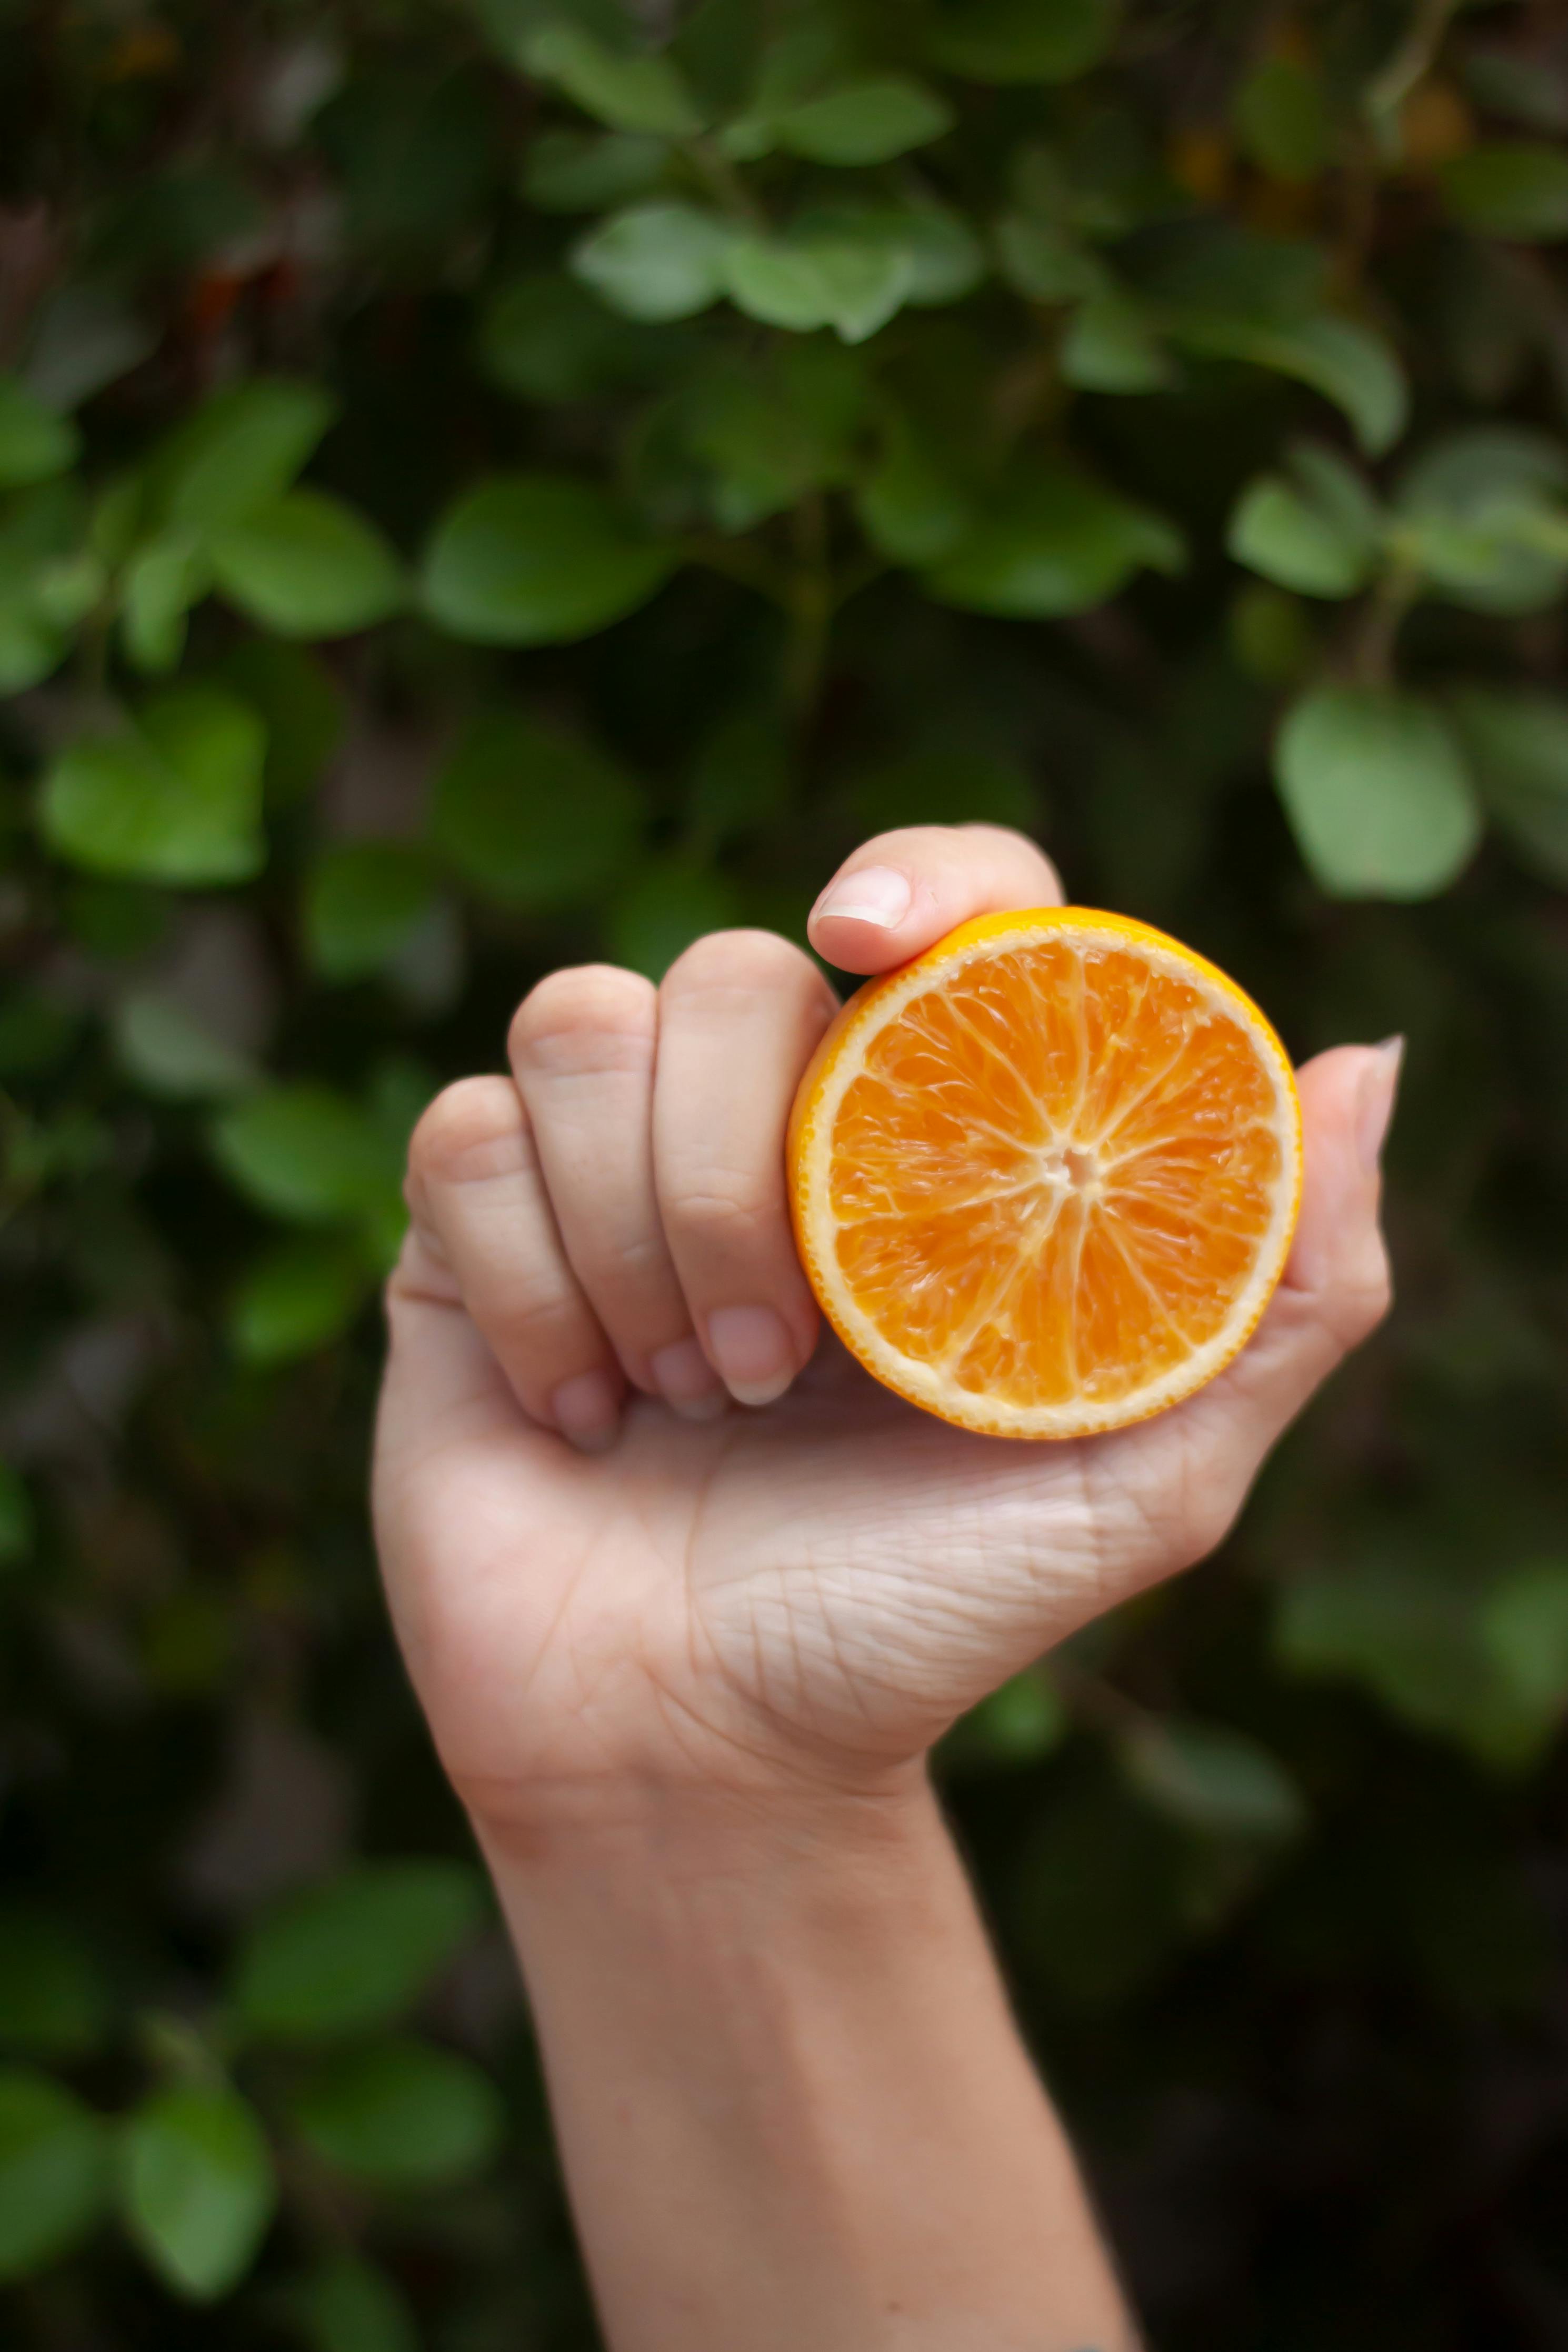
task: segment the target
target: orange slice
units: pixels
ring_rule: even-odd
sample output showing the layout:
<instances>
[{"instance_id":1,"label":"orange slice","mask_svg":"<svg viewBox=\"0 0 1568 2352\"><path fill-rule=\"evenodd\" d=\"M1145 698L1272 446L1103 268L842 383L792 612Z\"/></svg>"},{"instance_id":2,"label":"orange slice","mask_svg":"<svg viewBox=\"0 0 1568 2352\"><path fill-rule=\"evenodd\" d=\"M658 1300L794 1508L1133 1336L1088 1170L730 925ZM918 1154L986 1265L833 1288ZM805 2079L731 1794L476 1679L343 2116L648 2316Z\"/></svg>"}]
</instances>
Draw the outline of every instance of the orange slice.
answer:
<instances>
[{"instance_id":1,"label":"orange slice","mask_svg":"<svg viewBox=\"0 0 1568 2352\"><path fill-rule=\"evenodd\" d=\"M1301 1111L1290 1060L1263 1014L1221 971L1155 929L1118 916L1068 907L987 916L962 926L911 963L861 988L830 1027L802 1080L789 1132L789 1179L799 1249L821 1306L847 1347L886 1386L952 1423L997 1435L1063 1438L1113 1429L1169 1407L1223 1370L1251 1334L1284 1267L1301 1195Z\"/></svg>"}]
</instances>

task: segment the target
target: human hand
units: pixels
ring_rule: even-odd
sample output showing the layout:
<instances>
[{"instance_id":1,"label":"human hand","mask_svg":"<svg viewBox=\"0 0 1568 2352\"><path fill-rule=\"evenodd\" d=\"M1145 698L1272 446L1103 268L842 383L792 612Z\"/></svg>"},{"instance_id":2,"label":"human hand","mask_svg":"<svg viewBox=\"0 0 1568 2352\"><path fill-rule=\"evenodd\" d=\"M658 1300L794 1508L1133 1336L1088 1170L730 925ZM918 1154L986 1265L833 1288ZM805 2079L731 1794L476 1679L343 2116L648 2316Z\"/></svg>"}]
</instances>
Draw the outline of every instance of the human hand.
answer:
<instances>
[{"instance_id":1,"label":"human hand","mask_svg":"<svg viewBox=\"0 0 1568 2352\"><path fill-rule=\"evenodd\" d=\"M391 1347L378 1432L374 1512L399 1639L448 1773L478 1822L516 1825L624 1804L632 1788L690 1788L754 1798L799 1783L853 1791L898 1783L961 1711L1086 1621L1205 1555L1222 1538L1273 1440L1388 1304L1377 1160L1398 1070L1388 1048L1336 1048L1301 1072L1306 1169L1300 1222L1286 1276L1251 1342L1223 1375L1176 1408L1128 1430L1080 1442L1018 1444L954 1430L886 1392L820 1326L789 1231L782 1140L795 1087L835 1003L812 961L771 934L737 930L699 940L662 983L600 965L554 972L525 999L510 1031L511 1077L476 1076L450 1087L425 1112L410 1147L410 1232L388 1292ZM872 974L899 965L972 914L1060 901L1054 869L1019 835L980 826L907 829L874 840L850 858L812 914L811 940L839 968Z\"/></svg>"}]
</instances>

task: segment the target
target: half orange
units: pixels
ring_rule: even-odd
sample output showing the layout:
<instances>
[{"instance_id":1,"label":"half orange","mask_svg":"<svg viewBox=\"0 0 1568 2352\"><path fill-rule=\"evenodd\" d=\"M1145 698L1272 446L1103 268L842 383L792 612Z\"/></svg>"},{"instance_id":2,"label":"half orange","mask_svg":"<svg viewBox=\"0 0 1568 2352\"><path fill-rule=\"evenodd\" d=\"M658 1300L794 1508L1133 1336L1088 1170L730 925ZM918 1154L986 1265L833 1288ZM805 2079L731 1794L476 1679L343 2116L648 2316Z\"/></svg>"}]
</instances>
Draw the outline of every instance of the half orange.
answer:
<instances>
[{"instance_id":1,"label":"half orange","mask_svg":"<svg viewBox=\"0 0 1568 2352\"><path fill-rule=\"evenodd\" d=\"M1242 991L1213 964L1149 926L1108 913L1064 908L984 916L959 928L909 964L861 988L826 1033L798 1092L787 1149L800 1254L823 1311L848 1348L889 1388L950 1422L988 1433L1032 1438L1081 1436L1135 1422L1178 1402L1225 1368L1250 1336L1284 1268L1301 1196L1301 1115L1291 1062L1270 1025Z\"/></svg>"}]
</instances>

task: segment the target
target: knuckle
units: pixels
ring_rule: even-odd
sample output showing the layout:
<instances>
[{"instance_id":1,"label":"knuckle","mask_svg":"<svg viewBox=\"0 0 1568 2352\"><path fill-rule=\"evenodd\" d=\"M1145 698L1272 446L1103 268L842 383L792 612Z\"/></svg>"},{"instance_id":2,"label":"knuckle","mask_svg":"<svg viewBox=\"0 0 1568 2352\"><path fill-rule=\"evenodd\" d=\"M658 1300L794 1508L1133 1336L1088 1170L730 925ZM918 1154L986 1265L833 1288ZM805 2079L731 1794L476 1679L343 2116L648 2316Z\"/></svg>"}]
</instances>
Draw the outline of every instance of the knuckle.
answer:
<instances>
[{"instance_id":1,"label":"knuckle","mask_svg":"<svg viewBox=\"0 0 1568 2352\"><path fill-rule=\"evenodd\" d=\"M511 1171L525 1160L529 1150L526 1118L516 1088L507 1078L480 1076L455 1081L436 1097L421 1116L409 1143L409 1174L413 1185L469 1181Z\"/></svg>"},{"instance_id":2,"label":"knuckle","mask_svg":"<svg viewBox=\"0 0 1568 2352\"><path fill-rule=\"evenodd\" d=\"M770 1238L782 1213L780 1202L767 1184L739 1172L710 1170L678 1191L670 1205L670 1215L685 1235L706 1251L730 1255L750 1252Z\"/></svg>"},{"instance_id":3,"label":"knuckle","mask_svg":"<svg viewBox=\"0 0 1568 2352\"><path fill-rule=\"evenodd\" d=\"M657 994L653 983L638 973L611 965L594 964L558 970L540 982L523 1001L513 1018L508 1034L508 1049L515 1065L546 1073L573 1075L646 1066L655 1030Z\"/></svg>"},{"instance_id":4,"label":"knuckle","mask_svg":"<svg viewBox=\"0 0 1568 2352\"><path fill-rule=\"evenodd\" d=\"M665 973L662 992L667 998L716 991L750 994L766 993L798 986L804 972L816 979L816 968L803 951L779 935L760 929L737 929L707 934L686 949Z\"/></svg>"}]
</instances>

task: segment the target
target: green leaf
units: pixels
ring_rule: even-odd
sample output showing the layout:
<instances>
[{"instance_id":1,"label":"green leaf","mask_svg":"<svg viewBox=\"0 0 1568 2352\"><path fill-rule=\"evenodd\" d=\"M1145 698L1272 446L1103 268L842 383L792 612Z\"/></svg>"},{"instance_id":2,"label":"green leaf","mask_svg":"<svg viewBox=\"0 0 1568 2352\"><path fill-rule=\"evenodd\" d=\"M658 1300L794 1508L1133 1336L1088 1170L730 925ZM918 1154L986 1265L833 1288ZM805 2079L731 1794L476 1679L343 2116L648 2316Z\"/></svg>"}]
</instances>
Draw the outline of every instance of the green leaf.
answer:
<instances>
[{"instance_id":1,"label":"green leaf","mask_svg":"<svg viewBox=\"0 0 1568 2352\"><path fill-rule=\"evenodd\" d=\"M110 735L78 740L61 754L45 780L39 816L45 838L58 855L92 872L189 887L244 880L260 869L267 853L259 825L265 737L260 722L249 709L215 688L190 686L174 688L144 706L138 725Z\"/></svg>"},{"instance_id":2,"label":"green leaf","mask_svg":"<svg viewBox=\"0 0 1568 2352\"><path fill-rule=\"evenodd\" d=\"M1531 242L1554 241L1568 236L1568 152L1560 145L1538 141L1481 143L1447 161L1439 169L1439 184L1449 212L1464 225L1484 235Z\"/></svg>"},{"instance_id":3,"label":"green leaf","mask_svg":"<svg viewBox=\"0 0 1568 2352\"><path fill-rule=\"evenodd\" d=\"M1147 317L1135 304L1116 293L1084 302L1076 312L1060 346L1059 363L1064 380L1081 389L1131 395L1162 389L1172 382L1174 369Z\"/></svg>"},{"instance_id":4,"label":"green leaf","mask_svg":"<svg viewBox=\"0 0 1568 2352\"><path fill-rule=\"evenodd\" d=\"M234 1994L235 2013L246 2032L271 2039L303 2042L329 2040L392 2024L405 2012L472 1930L485 1909L477 1874L465 1864L433 1860L359 1865L330 1883L295 1897L255 1927L241 1951Z\"/></svg>"},{"instance_id":5,"label":"green leaf","mask_svg":"<svg viewBox=\"0 0 1568 2352\"><path fill-rule=\"evenodd\" d=\"M470 2179L486 2166L500 2145L506 2121L500 2098L487 2079L466 2060L416 2042L398 2039L355 2049L326 2061L295 2095L292 2114L300 2135L319 2158L355 2178L386 2189L435 2187Z\"/></svg>"},{"instance_id":6,"label":"green leaf","mask_svg":"<svg viewBox=\"0 0 1568 2352\"><path fill-rule=\"evenodd\" d=\"M912 254L896 245L852 234L800 232L774 237L737 234L722 257L726 287L737 308L764 323L802 333L831 326L847 343L864 341L894 316L913 289L915 273Z\"/></svg>"},{"instance_id":7,"label":"green leaf","mask_svg":"<svg viewBox=\"0 0 1568 2352\"><path fill-rule=\"evenodd\" d=\"M229 2293L249 2270L270 2222L276 2203L275 2179L265 2134L250 2105L226 2085L183 2084L156 2093L130 2121L125 2131L120 2206L129 2232L156 2273L177 2294L193 2302L211 2302Z\"/></svg>"},{"instance_id":8,"label":"green leaf","mask_svg":"<svg viewBox=\"0 0 1568 2352\"><path fill-rule=\"evenodd\" d=\"M1275 777L1301 853L1322 887L1335 896L1411 899L1429 897L1449 886L1468 863L1479 838L1480 820L1468 772L1452 733L1431 703L1391 690L1329 686L1314 688L1293 705L1281 728L1275 752Z\"/></svg>"},{"instance_id":9,"label":"green leaf","mask_svg":"<svg viewBox=\"0 0 1568 2352\"><path fill-rule=\"evenodd\" d=\"M1568 581L1568 449L1547 436L1521 427L1483 425L1447 434L1423 452L1403 475L1395 503L1400 555L1448 599L1479 611L1511 615L1539 610L1557 601Z\"/></svg>"},{"instance_id":10,"label":"green leaf","mask_svg":"<svg viewBox=\"0 0 1568 2352\"><path fill-rule=\"evenodd\" d=\"M971 499L915 426L896 412L887 420L879 460L854 493L855 512L863 530L873 545L894 562L919 566L942 557L960 541L975 519Z\"/></svg>"},{"instance_id":11,"label":"green leaf","mask_svg":"<svg viewBox=\"0 0 1568 2352\"><path fill-rule=\"evenodd\" d=\"M1250 362L1301 381L1342 408L1367 455L1382 455L1402 434L1409 407L1405 372L1385 338L1357 321L1326 313L1297 320L1253 319L1195 310L1173 311L1166 323L1171 336L1195 353Z\"/></svg>"},{"instance_id":12,"label":"green leaf","mask_svg":"<svg viewBox=\"0 0 1568 2352\"><path fill-rule=\"evenodd\" d=\"M14 377L0 373L0 491L40 482L69 470L79 452L79 435L70 420L57 414Z\"/></svg>"},{"instance_id":13,"label":"green leaf","mask_svg":"<svg viewBox=\"0 0 1568 2352\"><path fill-rule=\"evenodd\" d=\"M643 860L635 876L612 903L607 913L607 938L614 961L658 981L686 947L709 931L733 927L741 918L736 891L724 877L683 856Z\"/></svg>"},{"instance_id":14,"label":"green leaf","mask_svg":"<svg viewBox=\"0 0 1568 2352\"><path fill-rule=\"evenodd\" d=\"M1453 695L1449 708L1470 768L1489 812L1525 862L1545 880L1568 887L1568 700L1538 689L1500 689L1469 686Z\"/></svg>"},{"instance_id":15,"label":"green leaf","mask_svg":"<svg viewBox=\"0 0 1568 2352\"><path fill-rule=\"evenodd\" d=\"M594 133L559 130L545 131L534 140L528 150L524 186L528 200L538 209L561 212L599 211L647 194L662 179L671 149L662 138L630 132Z\"/></svg>"},{"instance_id":16,"label":"green leaf","mask_svg":"<svg viewBox=\"0 0 1568 2352\"><path fill-rule=\"evenodd\" d=\"M1535 1714L1544 1726L1555 1725L1568 1707L1568 1560L1551 1559L1531 1562L1511 1571L1489 1592L1480 1613L1480 1630L1487 1654L1522 1707Z\"/></svg>"},{"instance_id":17,"label":"green leaf","mask_svg":"<svg viewBox=\"0 0 1568 2352\"><path fill-rule=\"evenodd\" d=\"M1232 118L1240 145L1250 160L1274 178L1291 184L1309 183L1328 165L1332 156L1333 131L1322 77L1316 67L1282 55L1262 60L1243 80L1233 101Z\"/></svg>"},{"instance_id":18,"label":"green leaf","mask_svg":"<svg viewBox=\"0 0 1568 2352\"><path fill-rule=\"evenodd\" d=\"M957 74L984 83L1058 82L1076 78L1103 57L1114 36L1120 16L1119 0L939 0L926 40L927 50L936 63Z\"/></svg>"},{"instance_id":19,"label":"green leaf","mask_svg":"<svg viewBox=\"0 0 1568 2352\"><path fill-rule=\"evenodd\" d=\"M72 2094L43 2074L22 2068L0 2069L0 2283L15 2282L49 2265L79 2243L96 2227L104 2206L107 2187L106 2142L100 2123Z\"/></svg>"},{"instance_id":20,"label":"green leaf","mask_svg":"<svg viewBox=\"0 0 1568 2352\"><path fill-rule=\"evenodd\" d=\"M214 680L257 712L267 730L264 783L267 804L280 808L293 804L313 789L338 747L346 725L342 693L319 659L298 646L256 636L232 647L213 671Z\"/></svg>"},{"instance_id":21,"label":"green leaf","mask_svg":"<svg viewBox=\"0 0 1568 2352\"><path fill-rule=\"evenodd\" d=\"M1119 1737L1117 1753L1128 1780L1155 1808L1190 1828L1211 1834L1273 1842L1293 1838L1306 1823L1306 1807L1296 1785L1281 1763L1256 1741L1227 1727L1205 1722L1152 1718Z\"/></svg>"},{"instance_id":22,"label":"green leaf","mask_svg":"<svg viewBox=\"0 0 1568 2352\"><path fill-rule=\"evenodd\" d=\"M953 110L927 86L904 74L888 73L852 82L805 100L773 118L771 128L778 143L792 153L821 163L841 166L867 165L886 162L943 136L953 126Z\"/></svg>"},{"instance_id":23,"label":"green leaf","mask_svg":"<svg viewBox=\"0 0 1568 2352\"><path fill-rule=\"evenodd\" d=\"M679 404L678 424L685 447L707 474L706 502L718 526L727 532L747 530L816 488L840 486L853 476L858 435L866 406L867 386L859 362L838 345L817 339L774 347L749 362L724 359L694 377Z\"/></svg>"},{"instance_id":24,"label":"green leaf","mask_svg":"<svg viewBox=\"0 0 1568 2352\"><path fill-rule=\"evenodd\" d=\"M624 773L591 745L501 710L474 719L434 783L431 819L431 837L481 895L507 907L542 908L590 898L622 867L636 845L640 813L637 791Z\"/></svg>"},{"instance_id":25,"label":"green leaf","mask_svg":"<svg viewBox=\"0 0 1568 2352\"><path fill-rule=\"evenodd\" d=\"M1382 512L1359 476L1333 452L1302 443L1291 454L1290 477L1265 474L1248 486L1230 520L1227 544L1232 556L1278 584L1316 596L1333 598L1352 594L1369 582L1381 551L1384 526Z\"/></svg>"},{"instance_id":26,"label":"green leaf","mask_svg":"<svg viewBox=\"0 0 1568 2352\"><path fill-rule=\"evenodd\" d=\"M256 1205L284 1220L306 1224L330 1223L381 1213L390 1192L395 1195L401 1175L401 1160L369 1113L342 1094L321 1085L308 1082L277 1087L249 1097L219 1118L212 1132L218 1163L240 1191Z\"/></svg>"},{"instance_id":27,"label":"green leaf","mask_svg":"<svg viewBox=\"0 0 1568 2352\"><path fill-rule=\"evenodd\" d=\"M249 1091L259 1083L259 1073L252 1061L204 1024L184 1003L154 987L136 990L120 999L114 1011L113 1034L117 1058L125 1072L148 1093L172 1100L220 1099Z\"/></svg>"},{"instance_id":28,"label":"green leaf","mask_svg":"<svg viewBox=\"0 0 1568 2352\"><path fill-rule=\"evenodd\" d=\"M618 506L597 486L547 475L519 474L487 478L457 498L437 526L425 562L423 596L432 617L455 635L482 643L521 646L568 641L593 634L644 604L680 562L679 550L642 536Z\"/></svg>"},{"instance_id":29,"label":"green leaf","mask_svg":"<svg viewBox=\"0 0 1568 2352\"><path fill-rule=\"evenodd\" d=\"M315 639L343 635L370 626L399 609L405 596L401 569L391 547L378 531L340 500L316 490L299 489L284 495L212 539L209 554L217 584L233 604L260 625L287 638Z\"/></svg>"},{"instance_id":30,"label":"green leaf","mask_svg":"<svg viewBox=\"0 0 1568 2352\"><path fill-rule=\"evenodd\" d=\"M737 233L733 224L717 215L678 201L667 200L632 205L603 221L573 249L570 267L610 307L632 319L653 321L685 319L709 307L726 291L725 257Z\"/></svg>"},{"instance_id":31,"label":"green leaf","mask_svg":"<svg viewBox=\"0 0 1568 2352\"><path fill-rule=\"evenodd\" d=\"M260 1257L243 1276L229 1302L226 1322L229 1342L237 1357L246 1363L268 1368L310 1356L341 1338L357 1318L374 1285L374 1268L358 1241L309 1236L285 1242Z\"/></svg>"},{"instance_id":32,"label":"green leaf","mask_svg":"<svg viewBox=\"0 0 1568 2352\"><path fill-rule=\"evenodd\" d=\"M551 23L525 37L522 58L529 72L559 85L579 106L615 130L673 138L688 136L703 128L703 113L676 68L668 58L653 53L614 49L580 24Z\"/></svg>"},{"instance_id":33,"label":"green leaf","mask_svg":"<svg viewBox=\"0 0 1568 2352\"><path fill-rule=\"evenodd\" d=\"M331 395L317 385L291 380L255 377L216 394L170 438L149 470L152 504L168 526L189 532L225 530L275 501L293 482L329 426L337 408Z\"/></svg>"},{"instance_id":34,"label":"green leaf","mask_svg":"<svg viewBox=\"0 0 1568 2352\"><path fill-rule=\"evenodd\" d=\"M383 2271L352 2255L340 2255L329 2260L289 2293L289 2306L314 2352L420 2352L418 2333L406 2300Z\"/></svg>"},{"instance_id":35,"label":"green leaf","mask_svg":"<svg viewBox=\"0 0 1568 2352\"><path fill-rule=\"evenodd\" d=\"M29 1906L11 1906L0 1912L0 2042L60 2059L77 2058L99 2045L107 2025L108 2000L102 1979L84 1938L52 1913Z\"/></svg>"},{"instance_id":36,"label":"green leaf","mask_svg":"<svg viewBox=\"0 0 1568 2352\"><path fill-rule=\"evenodd\" d=\"M998 222L996 234L999 263L1011 286L1030 299L1051 303L1114 298L1115 283L1104 264L1060 225L1011 213Z\"/></svg>"},{"instance_id":37,"label":"green leaf","mask_svg":"<svg viewBox=\"0 0 1568 2352\"><path fill-rule=\"evenodd\" d=\"M1009 481L970 531L924 575L929 592L940 601L981 612L1023 618L1054 617L1086 611L1105 601L1144 565L1172 572L1183 564L1183 546L1178 531L1160 516L1096 484L1081 471L1040 465Z\"/></svg>"},{"instance_id":38,"label":"green leaf","mask_svg":"<svg viewBox=\"0 0 1568 2352\"><path fill-rule=\"evenodd\" d=\"M121 628L127 658L142 674L160 675L176 667L185 646L187 613L209 593L213 572L202 541L185 532L168 532L142 546L128 564L120 581Z\"/></svg>"},{"instance_id":39,"label":"green leaf","mask_svg":"<svg viewBox=\"0 0 1568 2352\"><path fill-rule=\"evenodd\" d=\"M340 844L324 851L309 870L305 889L304 923L307 949L313 967L329 980L361 979L384 968L404 948L432 910L437 895L428 856L413 845L395 840L369 839Z\"/></svg>"},{"instance_id":40,"label":"green leaf","mask_svg":"<svg viewBox=\"0 0 1568 2352\"><path fill-rule=\"evenodd\" d=\"M11 1567L28 1556L34 1541L35 1523L31 1498L22 1475L9 1464L0 1460L0 1570Z\"/></svg>"}]
</instances>

